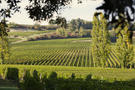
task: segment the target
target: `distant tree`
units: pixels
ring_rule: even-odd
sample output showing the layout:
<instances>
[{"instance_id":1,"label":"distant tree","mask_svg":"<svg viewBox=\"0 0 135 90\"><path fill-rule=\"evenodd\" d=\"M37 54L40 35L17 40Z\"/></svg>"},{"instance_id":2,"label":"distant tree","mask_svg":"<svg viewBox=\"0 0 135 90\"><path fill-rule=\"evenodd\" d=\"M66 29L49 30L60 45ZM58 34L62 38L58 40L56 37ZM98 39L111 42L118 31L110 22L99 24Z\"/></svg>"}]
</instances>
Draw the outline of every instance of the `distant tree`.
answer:
<instances>
[{"instance_id":1,"label":"distant tree","mask_svg":"<svg viewBox=\"0 0 135 90\"><path fill-rule=\"evenodd\" d=\"M72 31L79 31L80 28L83 27L85 21L79 18L78 19L74 19L70 21L69 25L69 29Z\"/></svg>"},{"instance_id":2,"label":"distant tree","mask_svg":"<svg viewBox=\"0 0 135 90\"><path fill-rule=\"evenodd\" d=\"M49 24L56 24L63 28L66 28L67 26L67 22L65 18L63 17L57 17L56 20L52 19L49 21Z\"/></svg>"},{"instance_id":3,"label":"distant tree","mask_svg":"<svg viewBox=\"0 0 135 90\"><path fill-rule=\"evenodd\" d=\"M35 23L34 25L34 29L39 30L40 30L40 26L42 26L38 23Z\"/></svg>"},{"instance_id":4,"label":"distant tree","mask_svg":"<svg viewBox=\"0 0 135 90\"><path fill-rule=\"evenodd\" d=\"M105 67L105 64L109 54L110 48L110 43L109 34L107 28L107 24L106 20L101 12L99 17L99 15L96 15L97 13L94 14L93 22L92 37L92 53L94 64L94 66L97 66L95 67L100 66Z\"/></svg>"},{"instance_id":5,"label":"distant tree","mask_svg":"<svg viewBox=\"0 0 135 90\"><path fill-rule=\"evenodd\" d=\"M84 24L84 20L83 20L79 18L76 20L77 29L79 30L81 26L85 25Z\"/></svg>"},{"instance_id":6,"label":"distant tree","mask_svg":"<svg viewBox=\"0 0 135 90\"><path fill-rule=\"evenodd\" d=\"M68 23L68 27L71 32L78 31L79 31L81 27L85 29L92 29L92 22L88 21L78 18L79 19L73 19Z\"/></svg>"},{"instance_id":7,"label":"distant tree","mask_svg":"<svg viewBox=\"0 0 135 90\"><path fill-rule=\"evenodd\" d=\"M71 22L69 24L69 28L71 32L72 32L76 30L76 25L77 27L75 20L71 20Z\"/></svg>"},{"instance_id":8,"label":"distant tree","mask_svg":"<svg viewBox=\"0 0 135 90\"><path fill-rule=\"evenodd\" d=\"M52 20L49 20L49 24L56 24L56 21L54 19L50 19Z\"/></svg>"},{"instance_id":9,"label":"distant tree","mask_svg":"<svg viewBox=\"0 0 135 90\"><path fill-rule=\"evenodd\" d=\"M80 27L79 32L79 36L83 37L81 36L83 36L83 31L84 31L83 27Z\"/></svg>"},{"instance_id":10,"label":"distant tree","mask_svg":"<svg viewBox=\"0 0 135 90\"><path fill-rule=\"evenodd\" d=\"M56 30L56 34L66 37L67 37L67 33L65 28L59 28Z\"/></svg>"},{"instance_id":11,"label":"distant tree","mask_svg":"<svg viewBox=\"0 0 135 90\"><path fill-rule=\"evenodd\" d=\"M57 17L56 20L56 24L61 26L62 28L66 28L67 26L67 20L63 17Z\"/></svg>"},{"instance_id":12,"label":"distant tree","mask_svg":"<svg viewBox=\"0 0 135 90\"><path fill-rule=\"evenodd\" d=\"M93 26L91 21L84 21L84 23L82 27L85 29L92 29L92 25Z\"/></svg>"},{"instance_id":13,"label":"distant tree","mask_svg":"<svg viewBox=\"0 0 135 90\"><path fill-rule=\"evenodd\" d=\"M9 28L16 27L18 25L16 23L12 22L11 21L8 25Z\"/></svg>"}]
</instances>

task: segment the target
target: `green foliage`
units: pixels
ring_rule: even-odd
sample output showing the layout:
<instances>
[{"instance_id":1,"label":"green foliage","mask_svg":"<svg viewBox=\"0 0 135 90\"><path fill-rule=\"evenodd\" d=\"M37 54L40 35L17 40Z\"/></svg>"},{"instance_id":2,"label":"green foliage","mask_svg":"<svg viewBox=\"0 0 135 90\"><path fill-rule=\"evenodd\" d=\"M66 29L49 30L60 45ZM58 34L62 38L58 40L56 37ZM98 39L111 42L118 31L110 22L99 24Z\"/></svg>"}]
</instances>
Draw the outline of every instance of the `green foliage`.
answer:
<instances>
[{"instance_id":1,"label":"green foliage","mask_svg":"<svg viewBox=\"0 0 135 90\"><path fill-rule=\"evenodd\" d=\"M124 28L122 30L121 26L118 27L116 31L119 32L117 31L121 32L119 33L116 45L116 49L118 57L120 61L121 65L122 68L126 68L130 63L131 65L132 60L133 62L134 53L133 46L130 42L129 35L129 28L128 30L129 26L127 23L126 23Z\"/></svg>"},{"instance_id":2,"label":"green foliage","mask_svg":"<svg viewBox=\"0 0 135 90\"><path fill-rule=\"evenodd\" d=\"M5 22L3 23L2 21L0 24L0 52L1 62L0 63L3 64L4 62L4 60L8 60L9 58L9 46L8 37L6 36L8 36L6 27L7 27Z\"/></svg>"},{"instance_id":3,"label":"green foliage","mask_svg":"<svg viewBox=\"0 0 135 90\"><path fill-rule=\"evenodd\" d=\"M100 14L100 17L96 16L96 12L93 19L93 23L92 38L92 43L93 43L92 47L92 51L93 61L95 62L94 65L94 66L98 67L96 66L100 66L105 67L106 61L108 57L110 49L110 43L109 34L107 28L107 22L104 17L103 14Z\"/></svg>"},{"instance_id":4,"label":"green foliage","mask_svg":"<svg viewBox=\"0 0 135 90\"><path fill-rule=\"evenodd\" d=\"M57 17L55 22L56 22L57 25L60 25L60 27L65 28L67 27L67 23L66 18L62 17Z\"/></svg>"},{"instance_id":5,"label":"green foliage","mask_svg":"<svg viewBox=\"0 0 135 90\"><path fill-rule=\"evenodd\" d=\"M56 72L52 72L49 76L48 78L51 79L57 79L57 73Z\"/></svg>"},{"instance_id":6,"label":"green foliage","mask_svg":"<svg viewBox=\"0 0 135 90\"><path fill-rule=\"evenodd\" d=\"M83 31L84 31L83 27L80 27L79 32L79 36L83 37L81 36L83 36Z\"/></svg>"},{"instance_id":7,"label":"green foliage","mask_svg":"<svg viewBox=\"0 0 135 90\"><path fill-rule=\"evenodd\" d=\"M87 76L85 80L88 81L92 80L92 75L91 74L87 75Z\"/></svg>"},{"instance_id":8,"label":"green foliage","mask_svg":"<svg viewBox=\"0 0 135 90\"><path fill-rule=\"evenodd\" d=\"M71 79L75 79L75 73L72 73L71 78Z\"/></svg>"},{"instance_id":9,"label":"green foliage","mask_svg":"<svg viewBox=\"0 0 135 90\"><path fill-rule=\"evenodd\" d=\"M56 21L54 19L50 19L52 20L49 20L49 24L56 24Z\"/></svg>"},{"instance_id":10,"label":"green foliage","mask_svg":"<svg viewBox=\"0 0 135 90\"><path fill-rule=\"evenodd\" d=\"M37 71L35 69L33 72L33 78L38 82L40 82L40 78Z\"/></svg>"},{"instance_id":11,"label":"green foliage","mask_svg":"<svg viewBox=\"0 0 135 90\"><path fill-rule=\"evenodd\" d=\"M66 37L67 37L67 32L65 28L59 28L56 30L56 34Z\"/></svg>"},{"instance_id":12,"label":"green foliage","mask_svg":"<svg viewBox=\"0 0 135 90\"><path fill-rule=\"evenodd\" d=\"M6 77L8 80L12 80L17 81L19 80L19 70L16 68L8 68L7 71Z\"/></svg>"},{"instance_id":13,"label":"green foliage","mask_svg":"<svg viewBox=\"0 0 135 90\"><path fill-rule=\"evenodd\" d=\"M41 82L37 71L35 70L34 69L33 76L30 75L30 71L28 69L25 73L23 82L22 82L21 86L22 90L44 90L43 87L42 83Z\"/></svg>"},{"instance_id":14,"label":"green foliage","mask_svg":"<svg viewBox=\"0 0 135 90\"><path fill-rule=\"evenodd\" d=\"M66 28L67 27L67 23L66 18L62 17L57 17L56 20L52 19L49 21L49 24L56 24L60 26L62 28Z\"/></svg>"},{"instance_id":15,"label":"green foliage","mask_svg":"<svg viewBox=\"0 0 135 90\"><path fill-rule=\"evenodd\" d=\"M43 78L45 74L45 81L48 76L49 78L50 73L55 72L57 72L57 77L63 78L68 79L66 78L71 78L72 73L74 73L76 78L77 80L77 78L81 78L86 79L87 75L91 74L92 75L92 79L97 79L99 76L99 79L103 79L101 78L102 76L104 80L105 80L109 81L111 78L112 82L114 79L120 81L126 81L130 80L135 79L135 69L129 69L113 68L109 68L93 67L79 67L63 66L49 66L45 65L47 66L39 65L0 65L0 73L1 75L3 71L2 70L9 67L11 68L15 68L19 69L19 78L22 78L23 76L26 68L30 70L32 73L35 69L36 70L38 71L38 75L42 75L42 79Z\"/></svg>"},{"instance_id":16,"label":"green foliage","mask_svg":"<svg viewBox=\"0 0 135 90\"><path fill-rule=\"evenodd\" d=\"M72 32L77 31L75 30L80 30L81 27L85 29L92 29L92 23L88 21L86 21L82 19L78 18L79 19L72 19L68 25L69 26L69 30Z\"/></svg>"},{"instance_id":17,"label":"green foliage","mask_svg":"<svg viewBox=\"0 0 135 90\"><path fill-rule=\"evenodd\" d=\"M71 79L69 78L63 79L65 78L56 78L54 79L46 78L46 75L45 78L42 79L45 79L40 81L43 83L44 83L38 90L96 90L94 89L98 90L100 89L101 90L114 90L119 88L120 90L127 89L131 90L135 88L134 83L134 81L116 81L115 79L115 81L111 83L104 80L95 79L91 79L91 75L88 75L86 80L85 80L81 78L75 78ZM30 88L30 85L33 85L31 84L29 84L29 89L30 90L35 90L37 89L32 88ZM40 89L41 87L45 87L41 89ZM76 77L75 75L74 73L74 77ZM32 86L34 87L36 88L36 86ZM30 79L29 77L28 81ZM32 80L31 83L33 83ZM27 90L28 90L28 89L24 89ZM57 74L56 72L55 74Z\"/></svg>"}]
</instances>

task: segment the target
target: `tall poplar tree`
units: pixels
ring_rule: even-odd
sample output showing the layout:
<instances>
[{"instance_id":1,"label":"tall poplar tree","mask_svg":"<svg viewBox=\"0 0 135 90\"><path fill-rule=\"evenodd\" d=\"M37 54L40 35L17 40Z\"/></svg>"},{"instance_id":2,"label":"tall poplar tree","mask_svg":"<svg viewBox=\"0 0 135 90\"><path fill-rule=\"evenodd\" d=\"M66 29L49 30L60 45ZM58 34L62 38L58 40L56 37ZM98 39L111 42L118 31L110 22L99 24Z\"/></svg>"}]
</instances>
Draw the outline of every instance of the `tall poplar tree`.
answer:
<instances>
[{"instance_id":1,"label":"tall poplar tree","mask_svg":"<svg viewBox=\"0 0 135 90\"><path fill-rule=\"evenodd\" d=\"M108 57L110 49L110 39L109 34L107 28L107 22L102 13L99 14L97 13L94 14L93 23L92 38L92 43L93 41L92 47L92 51L93 61L95 62L94 65L95 66L100 66L105 67L106 61Z\"/></svg>"},{"instance_id":2,"label":"tall poplar tree","mask_svg":"<svg viewBox=\"0 0 135 90\"><path fill-rule=\"evenodd\" d=\"M6 27L7 27L4 19L0 24L0 52L1 62L0 63L3 64L5 60L8 60L9 58L9 47L8 36Z\"/></svg>"},{"instance_id":3,"label":"tall poplar tree","mask_svg":"<svg viewBox=\"0 0 135 90\"><path fill-rule=\"evenodd\" d=\"M116 30L118 32L119 32L117 41L116 46L117 55L121 64L122 69L123 68L126 68L133 59L134 55L133 46L130 42L129 35L130 34L129 29L129 24L125 22L124 25L125 27L122 29L120 25Z\"/></svg>"}]
</instances>

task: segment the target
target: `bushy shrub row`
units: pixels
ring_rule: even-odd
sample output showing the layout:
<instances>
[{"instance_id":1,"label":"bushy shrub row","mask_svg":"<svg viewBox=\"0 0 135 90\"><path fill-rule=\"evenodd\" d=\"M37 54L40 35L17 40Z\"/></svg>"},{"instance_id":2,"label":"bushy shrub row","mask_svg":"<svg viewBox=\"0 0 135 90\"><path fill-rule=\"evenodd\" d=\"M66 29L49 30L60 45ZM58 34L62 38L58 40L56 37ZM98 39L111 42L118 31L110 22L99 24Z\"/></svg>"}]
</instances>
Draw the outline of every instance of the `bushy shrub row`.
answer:
<instances>
[{"instance_id":1,"label":"bushy shrub row","mask_svg":"<svg viewBox=\"0 0 135 90\"><path fill-rule=\"evenodd\" d=\"M66 36L60 35L56 33L53 33L41 35L30 37L26 40L31 41L42 40L55 39L59 39L72 38L76 38L85 37L89 37L90 35L90 33L89 32L85 32L83 36L81 36L76 32L68 32Z\"/></svg>"},{"instance_id":2,"label":"bushy shrub row","mask_svg":"<svg viewBox=\"0 0 135 90\"><path fill-rule=\"evenodd\" d=\"M114 81L113 83L102 80L98 80L92 79L92 75L91 74L86 77L86 79L78 78L75 77L75 74L72 74L70 78L67 79L63 78L59 78L58 79L57 74L56 72L52 72L49 76L45 75L44 74L41 78L40 75L36 72L38 71L34 71L33 73L33 77L32 75L31 77L28 70L25 74L24 81L23 79L22 87L26 88L21 90L118 90L116 89L123 90L134 90L135 88L134 83L135 81L129 81L131 82L125 81L126 82L122 81ZM27 79L26 77L27 75Z\"/></svg>"},{"instance_id":3,"label":"bushy shrub row","mask_svg":"<svg viewBox=\"0 0 135 90\"><path fill-rule=\"evenodd\" d=\"M46 74L44 75L40 75L35 69L31 74L30 70L26 70L24 76L23 75L23 80L20 80L20 82L19 86L20 90L119 90L117 89L122 90L134 90L135 88L135 84L134 86L135 80L127 81L119 81L109 82L102 80L96 79L92 79L92 75L91 74L89 75L84 79L80 78L76 78L76 75L73 73L70 78L64 79L66 78L58 78L57 74L56 72L52 72L51 74L47 76ZM7 76L11 78L7 78L9 79L16 80L18 76L17 71L18 73L18 70L14 68L9 68L7 72ZM14 77L16 76L16 78L12 78Z\"/></svg>"},{"instance_id":4,"label":"bushy shrub row","mask_svg":"<svg viewBox=\"0 0 135 90\"><path fill-rule=\"evenodd\" d=\"M19 75L18 77L19 71L17 68L8 68L6 77L8 80L12 80L17 81L19 80Z\"/></svg>"}]
</instances>

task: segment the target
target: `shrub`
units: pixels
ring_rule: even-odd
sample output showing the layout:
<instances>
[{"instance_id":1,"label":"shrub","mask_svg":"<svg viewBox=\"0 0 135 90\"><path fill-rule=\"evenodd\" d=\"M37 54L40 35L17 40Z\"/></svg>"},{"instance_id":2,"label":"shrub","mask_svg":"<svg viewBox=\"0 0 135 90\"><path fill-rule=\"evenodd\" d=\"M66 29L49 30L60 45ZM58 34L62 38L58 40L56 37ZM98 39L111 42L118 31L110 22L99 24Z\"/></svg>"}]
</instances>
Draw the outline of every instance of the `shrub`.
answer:
<instances>
[{"instance_id":1,"label":"shrub","mask_svg":"<svg viewBox=\"0 0 135 90\"><path fill-rule=\"evenodd\" d=\"M14 35L14 37L20 37L18 35Z\"/></svg>"},{"instance_id":2,"label":"shrub","mask_svg":"<svg viewBox=\"0 0 135 90\"><path fill-rule=\"evenodd\" d=\"M6 78L9 80L13 80L18 81L19 79L18 80L19 76L18 78L18 71L20 71L16 68L9 68L8 67L7 72Z\"/></svg>"},{"instance_id":3,"label":"shrub","mask_svg":"<svg viewBox=\"0 0 135 90\"><path fill-rule=\"evenodd\" d=\"M21 86L22 90L44 90L43 87L42 82L41 84L40 79L37 71L35 69L33 73L33 78L30 74L30 72L31 71L27 70L24 76L24 80L22 84L22 88Z\"/></svg>"},{"instance_id":4,"label":"shrub","mask_svg":"<svg viewBox=\"0 0 135 90\"><path fill-rule=\"evenodd\" d=\"M56 30L56 34L59 35L66 37L67 37L67 33L65 28L59 28Z\"/></svg>"},{"instance_id":5,"label":"shrub","mask_svg":"<svg viewBox=\"0 0 135 90\"><path fill-rule=\"evenodd\" d=\"M56 72L52 72L49 76L48 79L57 79L57 73Z\"/></svg>"},{"instance_id":6,"label":"shrub","mask_svg":"<svg viewBox=\"0 0 135 90\"><path fill-rule=\"evenodd\" d=\"M71 78L71 79L75 79L75 73L72 73Z\"/></svg>"},{"instance_id":7,"label":"shrub","mask_svg":"<svg viewBox=\"0 0 135 90\"><path fill-rule=\"evenodd\" d=\"M35 69L33 72L33 77L36 81L40 82L40 78L37 71Z\"/></svg>"},{"instance_id":8,"label":"shrub","mask_svg":"<svg viewBox=\"0 0 135 90\"><path fill-rule=\"evenodd\" d=\"M87 75L87 76L85 80L88 81L92 80L92 75L91 74Z\"/></svg>"},{"instance_id":9,"label":"shrub","mask_svg":"<svg viewBox=\"0 0 135 90\"><path fill-rule=\"evenodd\" d=\"M44 87L46 86L46 82L48 81L46 73L44 76L43 74L42 80L43 81L41 81Z\"/></svg>"},{"instance_id":10,"label":"shrub","mask_svg":"<svg viewBox=\"0 0 135 90\"><path fill-rule=\"evenodd\" d=\"M2 78L5 79L6 77L7 71L6 73L7 69L8 68L3 68L2 71Z\"/></svg>"},{"instance_id":11,"label":"shrub","mask_svg":"<svg viewBox=\"0 0 135 90\"><path fill-rule=\"evenodd\" d=\"M34 41L34 38L29 38L26 40L30 41Z\"/></svg>"}]
</instances>

